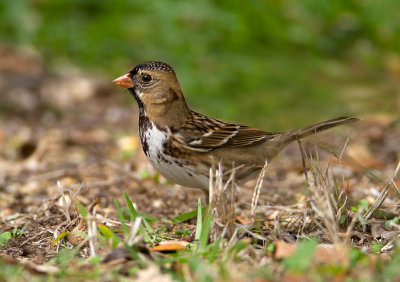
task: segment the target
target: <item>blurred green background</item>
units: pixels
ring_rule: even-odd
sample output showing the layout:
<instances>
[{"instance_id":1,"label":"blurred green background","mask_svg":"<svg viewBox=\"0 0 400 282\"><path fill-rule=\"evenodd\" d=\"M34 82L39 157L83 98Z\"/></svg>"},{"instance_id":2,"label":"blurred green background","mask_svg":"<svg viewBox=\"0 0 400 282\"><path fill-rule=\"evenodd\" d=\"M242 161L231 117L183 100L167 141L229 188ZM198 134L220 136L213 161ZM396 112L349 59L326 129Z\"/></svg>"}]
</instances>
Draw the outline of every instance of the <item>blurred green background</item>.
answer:
<instances>
[{"instance_id":1,"label":"blurred green background","mask_svg":"<svg viewBox=\"0 0 400 282\"><path fill-rule=\"evenodd\" d=\"M167 0L163 1L49 0L0 0L0 42L9 46L32 46L41 53L49 70L57 70L65 64L73 64L96 76L109 81L125 72L138 63L148 60L160 60L171 64L175 69L189 103L196 110L224 119L246 123L268 130L283 130L342 115L376 113L398 113L400 106L400 0L366 0L240 1L236 0L222 1L203 0L199 1Z\"/></svg>"}]
</instances>

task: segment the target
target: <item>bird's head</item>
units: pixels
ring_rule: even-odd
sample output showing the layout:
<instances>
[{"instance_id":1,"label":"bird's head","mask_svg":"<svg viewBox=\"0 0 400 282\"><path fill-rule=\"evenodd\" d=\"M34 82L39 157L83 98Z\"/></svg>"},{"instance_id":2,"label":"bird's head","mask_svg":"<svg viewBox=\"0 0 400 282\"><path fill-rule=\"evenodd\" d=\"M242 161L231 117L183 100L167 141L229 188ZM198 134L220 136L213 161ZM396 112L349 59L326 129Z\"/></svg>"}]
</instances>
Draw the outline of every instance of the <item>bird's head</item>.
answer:
<instances>
[{"instance_id":1,"label":"bird's head","mask_svg":"<svg viewBox=\"0 0 400 282\"><path fill-rule=\"evenodd\" d=\"M141 110L145 112L149 117L158 118L169 114L178 113L182 111L186 112L187 107L185 101L180 85L176 77L175 71L166 63L155 61L150 61L139 64L131 69L128 73L114 80L113 83L120 86L128 89L134 96Z\"/></svg>"}]
</instances>

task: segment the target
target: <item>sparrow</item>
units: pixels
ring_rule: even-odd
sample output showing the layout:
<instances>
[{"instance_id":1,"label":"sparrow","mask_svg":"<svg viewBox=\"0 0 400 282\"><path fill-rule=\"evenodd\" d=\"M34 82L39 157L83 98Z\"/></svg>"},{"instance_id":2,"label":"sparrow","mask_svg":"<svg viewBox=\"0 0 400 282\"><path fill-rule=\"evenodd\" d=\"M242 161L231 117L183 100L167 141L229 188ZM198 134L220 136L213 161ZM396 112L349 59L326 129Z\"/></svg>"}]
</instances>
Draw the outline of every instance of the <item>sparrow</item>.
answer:
<instances>
[{"instance_id":1,"label":"sparrow","mask_svg":"<svg viewBox=\"0 0 400 282\"><path fill-rule=\"evenodd\" d=\"M206 116L190 109L186 102L175 72L172 67L165 63L156 61L149 61L136 65L126 74L113 80L114 84L127 88L137 102L139 109L139 135L143 150L149 161L157 171L170 180L182 186L201 189L207 197L209 188L210 169L222 168L223 177L226 181L234 169L235 182L240 185L251 179L256 178L266 163L271 161L278 153L290 143L294 141L327 129L360 120L356 117L341 117L325 121L288 132L272 133L244 125L220 120Z\"/></svg>"}]
</instances>

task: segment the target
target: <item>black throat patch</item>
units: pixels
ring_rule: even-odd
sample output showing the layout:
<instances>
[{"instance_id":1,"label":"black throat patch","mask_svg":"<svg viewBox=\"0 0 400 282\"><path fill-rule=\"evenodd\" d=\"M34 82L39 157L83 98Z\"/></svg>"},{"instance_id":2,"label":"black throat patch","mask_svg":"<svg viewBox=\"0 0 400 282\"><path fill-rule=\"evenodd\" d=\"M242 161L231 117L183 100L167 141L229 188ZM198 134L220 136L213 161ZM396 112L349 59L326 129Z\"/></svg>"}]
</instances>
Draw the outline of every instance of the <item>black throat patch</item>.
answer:
<instances>
[{"instance_id":1,"label":"black throat patch","mask_svg":"<svg viewBox=\"0 0 400 282\"><path fill-rule=\"evenodd\" d=\"M136 93L134 88L130 88L128 89L135 99L138 105L139 109L140 112L144 111L144 105L142 101L141 101L139 97Z\"/></svg>"},{"instance_id":2,"label":"black throat patch","mask_svg":"<svg viewBox=\"0 0 400 282\"><path fill-rule=\"evenodd\" d=\"M146 138L145 137L146 132L153 126L148 117L144 114L140 114L139 117L139 135L143 150L146 155L148 155L149 146Z\"/></svg>"}]
</instances>

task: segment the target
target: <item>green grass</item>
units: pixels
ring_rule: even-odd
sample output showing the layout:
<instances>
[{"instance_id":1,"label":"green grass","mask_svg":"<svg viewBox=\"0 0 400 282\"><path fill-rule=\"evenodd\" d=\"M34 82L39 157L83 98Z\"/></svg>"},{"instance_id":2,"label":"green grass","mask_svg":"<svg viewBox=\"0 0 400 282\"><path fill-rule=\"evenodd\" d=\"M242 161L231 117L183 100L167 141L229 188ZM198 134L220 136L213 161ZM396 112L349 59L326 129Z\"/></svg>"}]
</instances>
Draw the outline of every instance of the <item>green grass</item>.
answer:
<instances>
[{"instance_id":1,"label":"green grass","mask_svg":"<svg viewBox=\"0 0 400 282\"><path fill-rule=\"evenodd\" d=\"M0 234L0 247L2 247L6 245L7 243L11 238L12 237L10 232L3 232L1 233Z\"/></svg>"}]
</instances>

